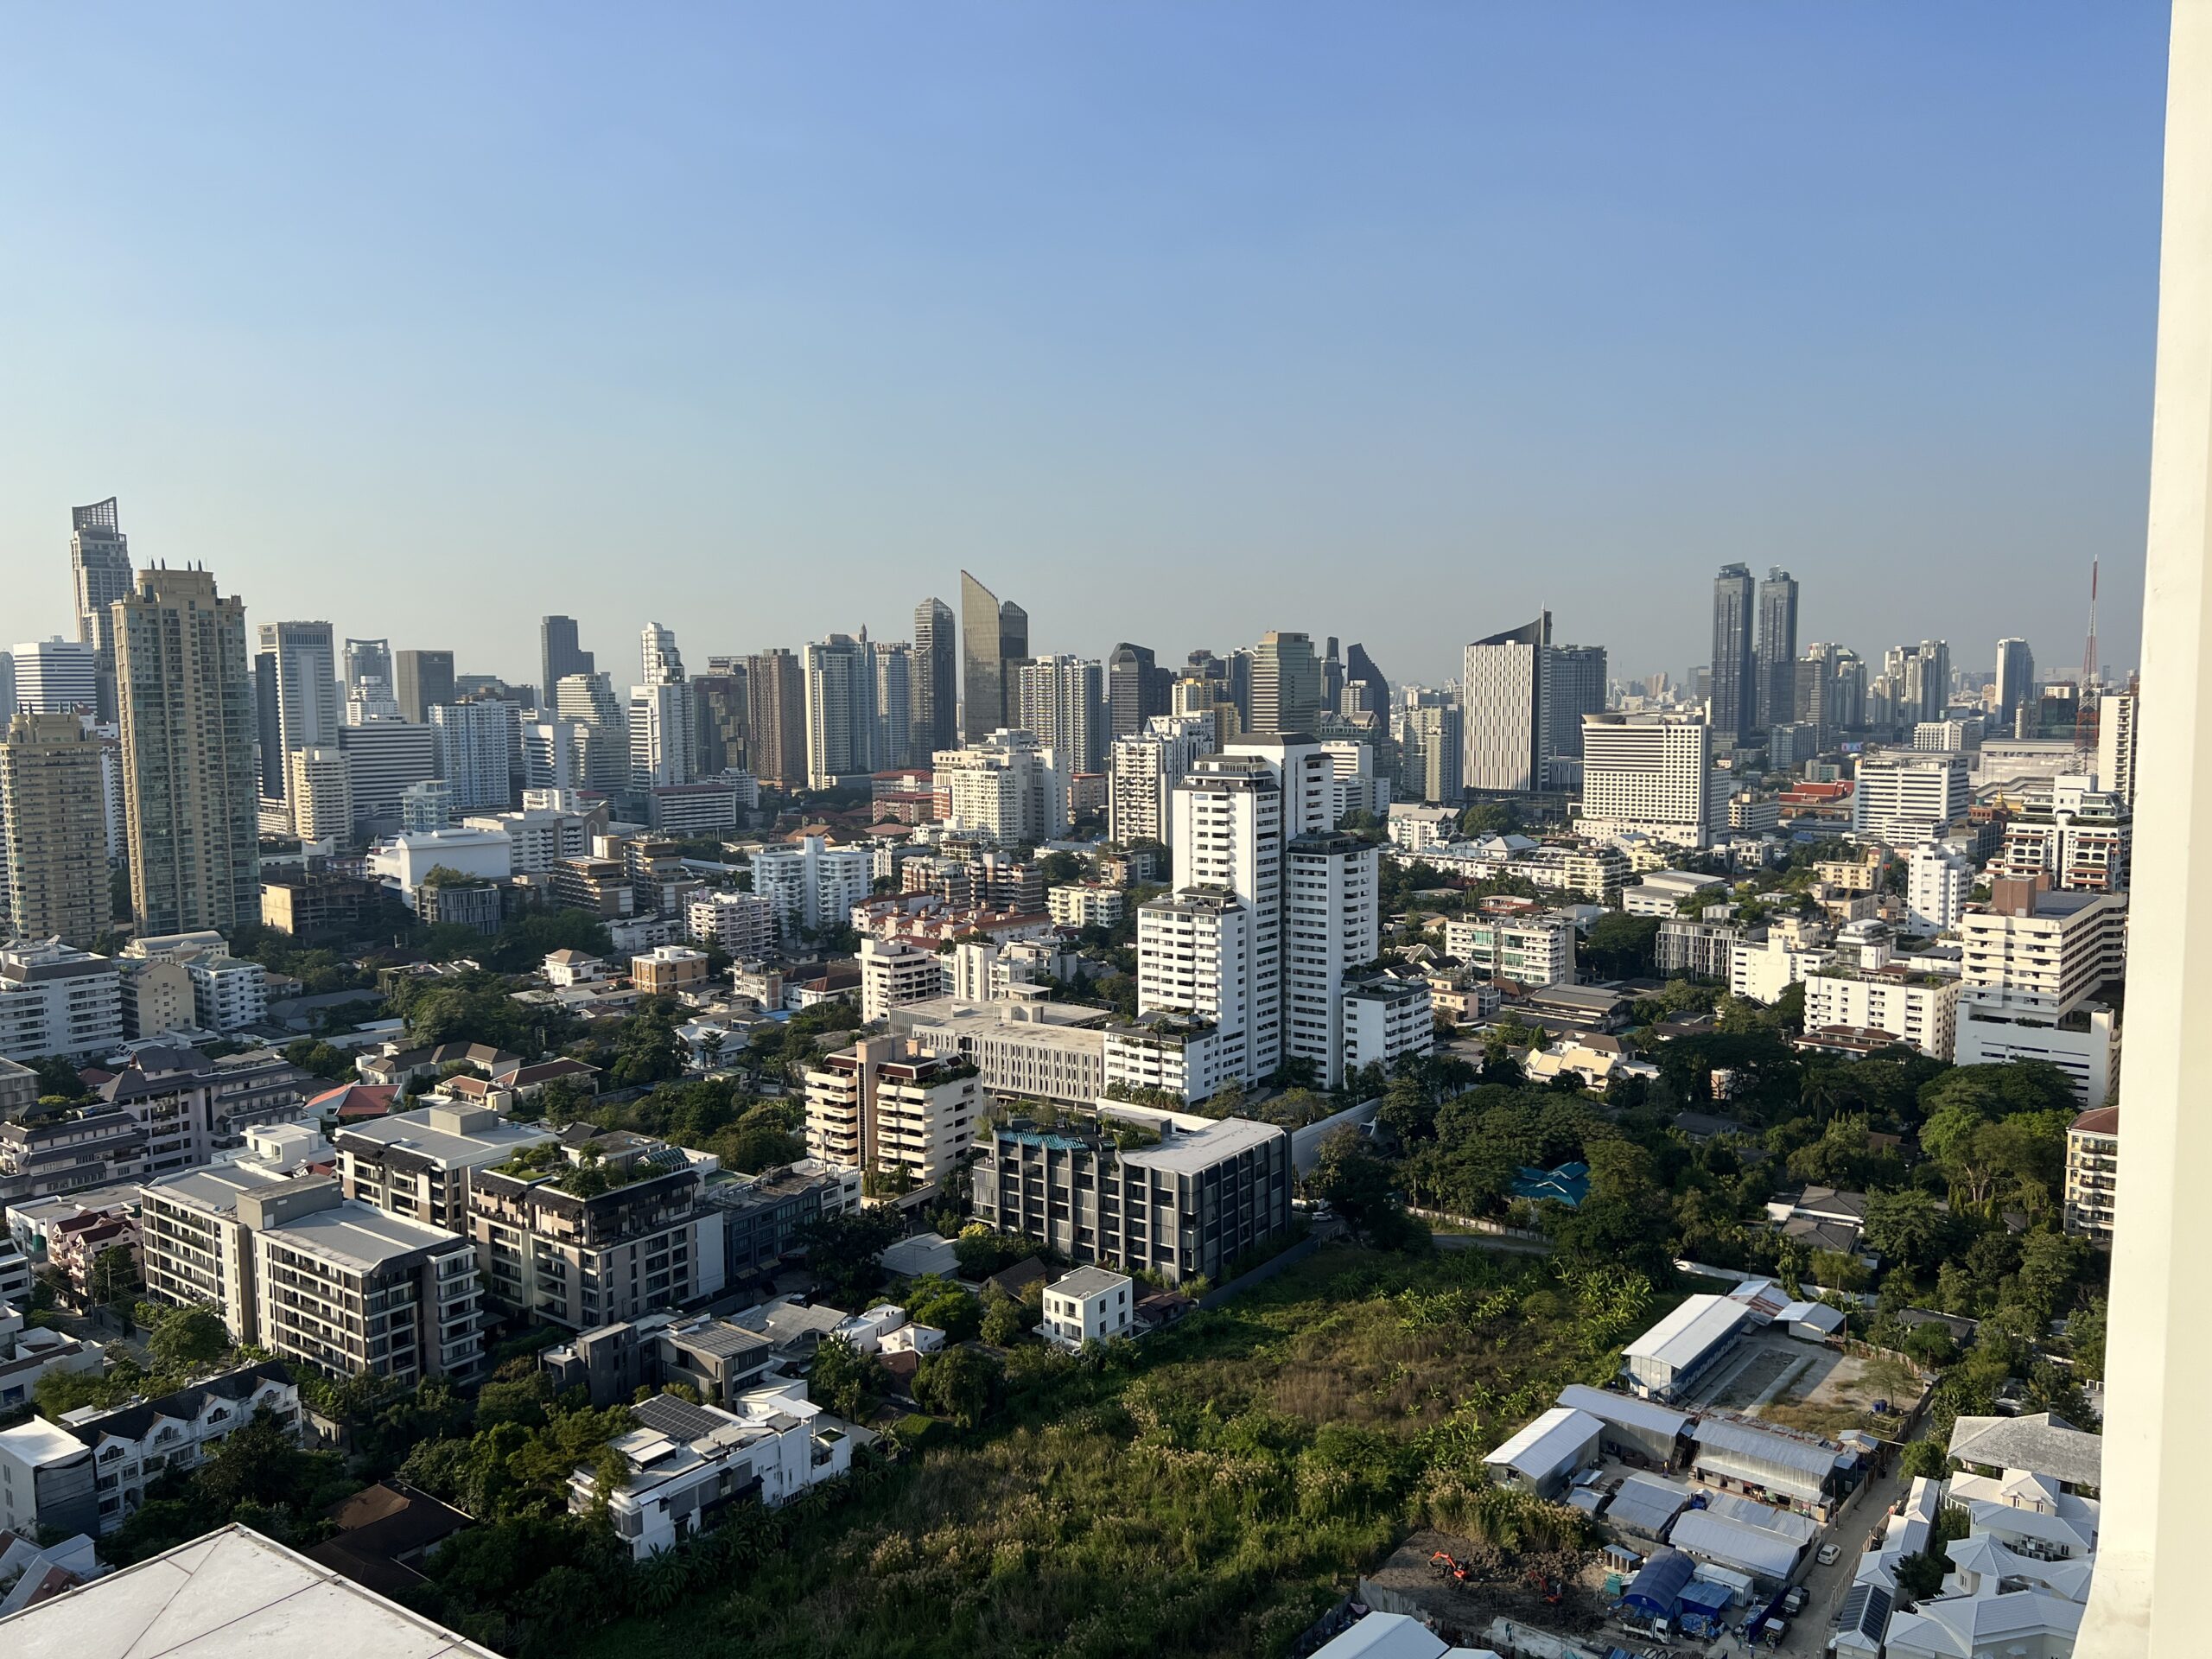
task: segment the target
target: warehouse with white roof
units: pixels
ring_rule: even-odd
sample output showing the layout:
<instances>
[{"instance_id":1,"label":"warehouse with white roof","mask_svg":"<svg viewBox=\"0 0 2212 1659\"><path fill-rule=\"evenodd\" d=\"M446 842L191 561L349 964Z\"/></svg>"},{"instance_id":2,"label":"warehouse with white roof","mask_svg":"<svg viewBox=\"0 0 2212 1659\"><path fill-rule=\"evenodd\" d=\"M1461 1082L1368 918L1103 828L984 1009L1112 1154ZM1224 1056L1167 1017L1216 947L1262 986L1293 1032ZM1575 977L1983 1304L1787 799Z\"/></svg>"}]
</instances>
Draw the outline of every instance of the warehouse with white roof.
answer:
<instances>
[{"instance_id":1,"label":"warehouse with white roof","mask_svg":"<svg viewBox=\"0 0 2212 1659\"><path fill-rule=\"evenodd\" d=\"M1719 1295L1703 1294L1689 1296L1675 1310L1629 1344L1624 1353L1623 1373L1634 1392L1646 1398L1669 1402L1681 1397L1706 1377L1729 1352L1753 1314L1745 1303Z\"/></svg>"},{"instance_id":2,"label":"warehouse with white roof","mask_svg":"<svg viewBox=\"0 0 2212 1659\"><path fill-rule=\"evenodd\" d=\"M1688 1414L1624 1394L1580 1384L1571 1384L1560 1389L1556 1404L1583 1410L1600 1419L1606 1425L1600 1448L1608 1455L1630 1459L1640 1456L1662 1470L1671 1465L1678 1455L1682 1439L1693 1420Z\"/></svg>"},{"instance_id":3,"label":"warehouse with white roof","mask_svg":"<svg viewBox=\"0 0 2212 1659\"><path fill-rule=\"evenodd\" d=\"M1840 1492L1842 1470L1856 1455L1834 1442L1744 1419L1707 1415L1694 1429L1693 1478L1699 1483L1795 1507L1823 1520Z\"/></svg>"},{"instance_id":4,"label":"warehouse with white roof","mask_svg":"<svg viewBox=\"0 0 2212 1659\"><path fill-rule=\"evenodd\" d=\"M1485 1458L1484 1462L1494 1480L1548 1499L1562 1496L1578 1471L1596 1461L1598 1446L1606 1425L1590 1412L1558 1406L1540 1415Z\"/></svg>"}]
</instances>

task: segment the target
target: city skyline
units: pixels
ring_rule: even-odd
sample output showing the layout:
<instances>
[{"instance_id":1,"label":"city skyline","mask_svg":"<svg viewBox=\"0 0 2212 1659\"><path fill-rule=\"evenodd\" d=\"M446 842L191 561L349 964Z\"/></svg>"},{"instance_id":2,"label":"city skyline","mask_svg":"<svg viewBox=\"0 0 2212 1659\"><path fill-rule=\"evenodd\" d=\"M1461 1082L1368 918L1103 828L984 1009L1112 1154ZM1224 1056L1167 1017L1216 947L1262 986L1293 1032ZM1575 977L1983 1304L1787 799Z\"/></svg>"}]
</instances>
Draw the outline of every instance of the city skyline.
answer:
<instances>
[{"instance_id":1,"label":"city skyline","mask_svg":"<svg viewBox=\"0 0 2212 1659\"><path fill-rule=\"evenodd\" d=\"M0 266L0 293L22 321L0 544L24 582L14 638L73 635L72 596L51 563L65 507L118 495L138 564L205 563L262 622L314 619L404 648L464 647L464 669L534 683L541 614L585 612L583 645L614 663L648 617L683 616L697 652L746 652L848 632L906 638L913 605L970 568L1032 613L1034 651L1103 658L1118 639L1148 641L1166 663L1285 628L1359 639L1395 678L1442 682L1465 645L1548 605L1566 637L1609 645L1625 677L1705 659L1703 589L1723 563L1789 567L1804 585L1800 642L1838 640L1870 657L1906 634L1948 639L1962 666L2018 635L2054 667L2078 658L2091 557L2106 559L2101 632L2121 672L2138 626L2161 61L2158 18L1964 8L1933 14L1712 15L1703 29L1609 8L1604 29L1544 12L1313 14L1291 46L1254 10L1027 20L1011 33L877 12L834 29L702 17L684 65L584 19L524 35L516 13L438 20L446 50L417 55L327 18L203 37L151 12L115 28L35 17L1 76L0 128L26 144L61 126L95 54L111 116L0 193L29 245L70 240L79 259ZM532 113L598 66L620 144L578 151ZM419 638L429 591L471 618L465 639ZM453 97L460 64L505 63L499 98ZM595 570L622 564L623 614L594 601ZM336 65L382 90L367 105L329 80ZM180 187L200 167L228 180L220 196ZM1382 560L1394 587L1340 581ZM1841 115L1884 108L1876 139Z\"/></svg>"}]
</instances>

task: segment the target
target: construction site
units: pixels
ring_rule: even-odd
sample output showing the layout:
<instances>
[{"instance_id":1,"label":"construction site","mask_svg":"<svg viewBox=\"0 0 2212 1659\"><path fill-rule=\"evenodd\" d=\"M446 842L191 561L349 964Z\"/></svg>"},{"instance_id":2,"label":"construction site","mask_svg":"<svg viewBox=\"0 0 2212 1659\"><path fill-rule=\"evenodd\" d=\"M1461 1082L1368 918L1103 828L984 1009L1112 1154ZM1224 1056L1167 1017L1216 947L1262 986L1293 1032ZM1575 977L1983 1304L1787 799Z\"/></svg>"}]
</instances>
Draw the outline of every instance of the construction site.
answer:
<instances>
[{"instance_id":1,"label":"construction site","mask_svg":"<svg viewBox=\"0 0 2212 1659\"><path fill-rule=\"evenodd\" d=\"M1604 1628L1609 1605L1605 1594L1608 1571L1597 1548L1515 1550L1434 1530L1414 1532L1380 1567L1360 1581L1359 1599L1379 1611L1405 1613L1421 1619L1454 1643L1481 1648L1493 1623L1502 1618L1573 1637L1595 1637Z\"/></svg>"}]
</instances>

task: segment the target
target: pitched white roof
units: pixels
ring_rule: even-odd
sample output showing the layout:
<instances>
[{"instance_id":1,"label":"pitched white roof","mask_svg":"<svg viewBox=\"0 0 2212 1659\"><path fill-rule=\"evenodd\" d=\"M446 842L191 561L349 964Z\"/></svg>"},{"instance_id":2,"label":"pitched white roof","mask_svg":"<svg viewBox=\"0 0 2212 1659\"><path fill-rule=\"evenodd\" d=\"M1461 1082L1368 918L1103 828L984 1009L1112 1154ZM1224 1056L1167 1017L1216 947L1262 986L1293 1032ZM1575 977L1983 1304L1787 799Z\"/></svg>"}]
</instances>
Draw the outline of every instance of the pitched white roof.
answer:
<instances>
[{"instance_id":1,"label":"pitched white roof","mask_svg":"<svg viewBox=\"0 0 2212 1659\"><path fill-rule=\"evenodd\" d=\"M1678 1370L1686 1369L1721 1341L1733 1333L1751 1315L1745 1305L1719 1295L1701 1294L1690 1296L1674 1311L1629 1344L1624 1351L1630 1360L1644 1359L1669 1365Z\"/></svg>"},{"instance_id":2,"label":"pitched white roof","mask_svg":"<svg viewBox=\"0 0 2212 1659\"><path fill-rule=\"evenodd\" d=\"M1573 1453L1602 1433L1605 1423L1592 1414L1572 1408L1556 1407L1538 1416L1484 1459L1486 1465L1503 1465L1539 1477L1549 1473Z\"/></svg>"},{"instance_id":3,"label":"pitched white roof","mask_svg":"<svg viewBox=\"0 0 2212 1659\"><path fill-rule=\"evenodd\" d=\"M232 1525L0 1620L0 1650L13 1659L497 1659L489 1651L242 1526Z\"/></svg>"}]
</instances>

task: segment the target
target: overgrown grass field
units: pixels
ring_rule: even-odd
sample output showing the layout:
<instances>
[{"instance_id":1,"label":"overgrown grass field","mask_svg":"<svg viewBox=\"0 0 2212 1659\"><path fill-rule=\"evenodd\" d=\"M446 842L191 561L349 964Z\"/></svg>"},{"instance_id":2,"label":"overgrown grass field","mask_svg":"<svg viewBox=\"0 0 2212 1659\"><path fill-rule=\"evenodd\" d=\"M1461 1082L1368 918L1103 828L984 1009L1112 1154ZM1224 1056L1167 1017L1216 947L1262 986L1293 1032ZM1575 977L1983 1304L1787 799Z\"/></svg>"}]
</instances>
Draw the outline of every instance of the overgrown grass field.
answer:
<instances>
[{"instance_id":1,"label":"overgrown grass field","mask_svg":"<svg viewBox=\"0 0 2212 1659\"><path fill-rule=\"evenodd\" d=\"M581 1637L566 1649L592 1659L660 1654L1014 1659L1016 1655L1168 1656L1279 1652L1417 1523L1510 1544L1557 1527L1560 1511L1518 1502L1482 1484L1480 1456L1573 1380L1601 1380L1620 1342L1661 1307L1642 1279L1618 1268L1562 1279L1542 1263L1470 1250L1409 1259L1334 1245L1256 1293L1152 1340L1132 1357L1093 1368L1066 1361L1034 1372L999 1421L960 1441L918 1454L868 1491L796 1504L745 1564L705 1580L672 1568L664 1611L631 1617Z\"/></svg>"}]
</instances>

